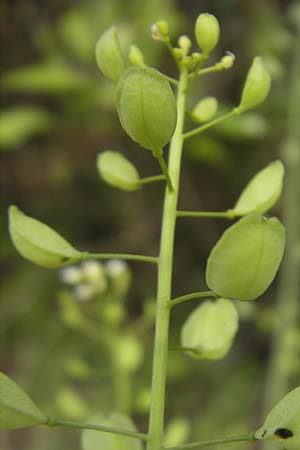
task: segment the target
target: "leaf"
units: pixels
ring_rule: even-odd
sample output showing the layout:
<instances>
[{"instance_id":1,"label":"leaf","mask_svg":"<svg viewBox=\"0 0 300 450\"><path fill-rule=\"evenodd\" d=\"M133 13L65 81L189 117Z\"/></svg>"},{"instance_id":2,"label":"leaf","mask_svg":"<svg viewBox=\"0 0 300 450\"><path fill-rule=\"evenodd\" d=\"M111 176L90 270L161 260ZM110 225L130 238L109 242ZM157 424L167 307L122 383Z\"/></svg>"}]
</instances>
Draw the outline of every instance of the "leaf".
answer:
<instances>
[{"instance_id":1,"label":"leaf","mask_svg":"<svg viewBox=\"0 0 300 450\"><path fill-rule=\"evenodd\" d=\"M208 259L206 275L207 286L218 295L222 297L241 300L252 300L263 294L274 278L278 270L283 255L285 244L285 229L278 219L274 218L267 219L257 214L252 214L241 219L224 232L220 239L213 249Z\"/></svg>"},{"instance_id":2,"label":"leaf","mask_svg":"<svg viewBox=\"0 0 300 450\"><path fill-rule=\"evenodd\" d=\"M243 215L255 212L263 213L270 209L277 201L281 194L284 174L284 165L278 160L268 165L268 166L256 174L248 184L241 194L233 210L237 214Z\"/></svg>"},{"instance_id":3,"label":"leaf","mask_svg":"<svg viewBox=\"0 0 300 450\"><path fill-rule=\"evenodd\" d=\"M123 57L122 57L120 45L116 29L115 27L111 27L102 34L99 39L96 45L96 60L100 70L107 79L113 82L118 82L121 76L124 69Z\"/></svg>"},{"instance_id":4,"label":"leaf","mask_svg":"<svg viewBox=\"0 0 300 450\"><path fill-rule=\"evenodd\" d=\"M83 450L123 450L142 450L142 443L137 439L111 433L88 430L84 430L82 434L82 446ZM93 417L86 422L90 424L106 426L119 428L124 430L133 431L137 431L136 428L131 419L124 415L113 413L109 417L105 417L102 415L98 415Z\"/></svg>"},{"instance_id":5,"label":"leaf","mask_svg":"<svg viewBox=\"0 0 300 450\"><path fill-rule=\"evenodd\" d=\"M120 80L117 93L117 108L121 124L124 129L134 142L138 143L143 147L155 151L161 150L171 139L175 129L176 123L176 104L174 95L169 83L157 70L150 68L142 68L134 66L127 69Z\"/></svg>"},{"instance_id":6,"label":"leaf","mask_svg":"<svg viewBox=\"0 0 300 450\"><path fill-rule=\"evenodd\" d=\"M9 229L12 240L16 248L23 257L38 265L50 268L57 268L79 261L83 254L74 248L63 238L59 234L43 223L24 214L15 206L10 206L9 211Z\"/></svg>"},{"instance_id":7,"label":"leaf","mask_svg":"<svg viewBox=\"0 0 300 450\"><path fill-rule=\"evenodd\" d=\"M272 445L274 449L299 450L300 446L300 387L297 387L280 400L278 404L273 408L267 416L264 425L255 432L255 438L265 440Z\"/></svg>"},{"instance_id":8,"label":"leaf","mask_svg":"<svg viewBox=\"0 0 300 450\"><path fill-rule=\"evenodd\" d=\"M22 389L4 374L0 371L0 429L15 429L33 426L47 423L48 417L43 414Z\"/></svg>"},{"instance_id":9,"label":"leaf","mask_svg":"<svg viewBox=\"0 0 300 450\"><path fill-rule=\"evenodd\" d=\"M182 346L194 349L194 351L188 353L193 357L203 359L221 359L227 354L232 344L233 340L238 328L238 313L233 303L229 300L221 298L214 302L210 301L205 301L189 315L183 326L181 334L181 342Z\"/></svg>"},{"instance_id":10,"label":"leaf","mask_svg":"<svg viewBox=\"0 0 300 450\"><path fill-rule=\"evenodd\" d=\"M112 151L107 151L100 153L97 159L97 166L100 176L109 184L115 187L128 191L133 191L139 189L139 181L140 177L136 169L132 163L131 163L120 153Z\"/></svg>"}]
</instances>

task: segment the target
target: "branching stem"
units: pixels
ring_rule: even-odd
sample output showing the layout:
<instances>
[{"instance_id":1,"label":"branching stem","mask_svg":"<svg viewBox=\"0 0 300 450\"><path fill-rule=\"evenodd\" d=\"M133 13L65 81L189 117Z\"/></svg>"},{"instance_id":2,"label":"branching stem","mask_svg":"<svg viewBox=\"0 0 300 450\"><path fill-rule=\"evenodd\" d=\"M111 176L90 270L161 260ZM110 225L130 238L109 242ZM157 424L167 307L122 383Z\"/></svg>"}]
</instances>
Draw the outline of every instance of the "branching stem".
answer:
<instances>
[{"instance_id":1,"label":"branching stem","mask_svg":"<svg viewBox=\"0 0 300 450\"><path fill-rule=\"evenodd\" d=\"M204 291L200 292L196 292L184 295L171 300L169 303L169 308L171 308L179 304L193 299L202 298L207 298L216 297L216 294L212 291Z\"/></svg>"},{"instance_id":2,"label":"branching stem","mask_svg":"<svg viewBox=\"0 0 300 450\"><path fill-rule=\"evenodd\" d=\"M150 263L158 264L159 262L159 258L157 257L142 255L133 254L113 253L86 253L84 257L84 259L95 259L99 260L114 259L129 260L136 261L140 261Z\"/></svg>"},{"instance_id":3,"label":"branching stem","mask_svg":"<svg viewBox=\"0 0 300 450\"><path fill-rule=\"evenodd\" d=\"M164 450L184 450L193 449L220 444L228 444L240 442L252 442L256 440L253 433L248 433L250 434L229 437L225 438L221 438L212 440L202 441L186 444L174 447L165 448Z\"/></svg>"},{"instance_id":4,"label":"branching stem","mask_svg":"<svg viewBox=\"0 0 300 450\"><path fill-rule=\"evenodd\" d=\"M202 218L223 218L231 220L238 216L238 214L236 214L234 210L226 210L228 211L220 212L208 212L188 211L177 211L177 217L183 217Z\"/></svg>"},{"instance_id":5,"label":"branching stem","mask_svg":"<svg viewBox=\"0 0 300 450\"><path fill-rule=\"evenodd\" d=\"M196 135L200 134L210 128L234 116L239 114L239 110L235 107L233 110L226 114L203 125L199 127L185 133L184 134L182 138L187 139Z\"/></svg>"}]
</instances>

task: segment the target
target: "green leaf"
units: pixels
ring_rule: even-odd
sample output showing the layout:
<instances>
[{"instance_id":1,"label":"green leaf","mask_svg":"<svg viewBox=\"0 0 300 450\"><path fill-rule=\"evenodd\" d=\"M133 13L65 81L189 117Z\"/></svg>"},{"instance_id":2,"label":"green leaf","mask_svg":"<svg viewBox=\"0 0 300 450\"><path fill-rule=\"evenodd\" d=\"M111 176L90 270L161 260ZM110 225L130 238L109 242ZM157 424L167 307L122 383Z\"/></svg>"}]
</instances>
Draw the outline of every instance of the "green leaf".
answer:
<instances>
[{"instance_id":1,"label":"green leaf","mask_svg":"<svg viewBox=\"0 0 300 450\"><path fill-rule=\"evenodd\" d=\"M128 191L133 191L139 189L139 181L140 177L135 167L120 153L112 151L105 151L100 154L97 159L97 166L100 176L109 184L115 187Z\"/></svg>"},{"instance_id":2,"label":"green leaf","mask_svg":"<svg viewBox=\"0 0 300 450\"><path fill-rule=\"evenodd\" d=\"M12 240L16 248L23 257L38 265L50 268L58 268L78 261L82 258L82 253L73 248L66 240L48 226L24 214L15 206L10 206L9 211L9 229Z\"/></svg>"},{"instance_id":3,"label":"green leaf","mask_svg":"<svg viewBox=\"0 0 300 450\"><path fill-rule=\"evenodd\" d=\"M269 210L277 201L281 194L284 174L284 166L279 160L270 164L265 168L256 174L248 184L241 194L233 210L238 214L243 215L255 212L263 213Z\"/></svg>"},{"instance_id":4,"label":"green leaf","mask_svg":"<svg viewBox=\"0 0 300 450\"><path fill-rule=\"evenodd\" d=\"M285 229L278 219L274 218L268 219L256 214L244 217L225 231L218 242L213 249L208 259L206 274L207 285L218 295L227 298L242 300L252 300L262 295L269 286L277 273L283 255L285 244Z\"/></svg>"},{"instance_id":5,"label":"green leaf","mask_svg":"<svg viewBox=\"0 0 300 450\"><path fill-rule=\"evenodd\" d=\"M300 387L297 387L280 400L278 404L273 408L267 416L263 426L256 431L255 436L256 439L262 439L271 444L274 449L283 450L281 449L290 450L299 450L300 446Z\"/></svg>"},{"instance_id":6,"label":"green leaf","mask_svg":"<svg viewBox=\"0 0 300 450\"><path fill-rule=\"evenodd\" d=\"M241 102L238 108L240 112L255 108L264 101L268 94L271 86L271 78L269 73L267 70L261 57L256 57L253 61L252 65L248 73L242 94Z\"/></svg>"},{"instance_id":7,"label":"green leaf","mask_svg":"<svg viewBox=\"0 0 300 450\"><path fill-rule=\"evenodd\" d=\"M33 426L47 423L48 417L43 414L22 389L4 374L0 371L0 429L15 429Z\"/></svg>"},{"instance_id":8,"label":"green leaf","mask_svg":"<svg viewBox=\"0 0 300 450\"><path fill-rule=\"evenodd\" d=\"M121 76L124 69L123 57L122 57L120 45L116 29L115 27L111 27L102 34L99 39L96 45L96 60L100 70L107 79L113 82L118 82Z\"/></svg>"},{"instance_id":9,"label":"green leaf","mask_svg":"<svg viewBox=\"0 0 300 450\"><path fill-rule=\"evenodd\" d=\"M216 98L214 97L205 97L197 103L192 112L192 119L197 122L202 123L204 123L212 119L215 115L217 111L218 107L218 102Z\"/></svg>"},{"instance_id":10,"label":"green leaf","mask_svg":"<svg viewBox=\"0 0 300 450\"><path fill-rule=\"evenodd\" d=\"M181 343L183 347L194 349L192 352L187 352L193 357L203 359L210 359L214 360L223 358L229 351L238 328L238 314L236 308L230 300L221 298L214 302L210 301L205 301L189 315L183 326L181 336Z\"/></svg>"},{"instance_id":11,"label":"green leaf","mask_svg":"<svg viewBox=\"0 0 300 450\"><path fill-rule=\"evenodd\" d=\"M175 129L176 123L176 104L174 95L169 83L157 70L150 68L130 67L124 73L118 85L117 100L117 107L120 120L122 126L132 140L138 143L142 146L155 152L161 150L171 139Z\"/></svg>"},{"instance_id":12,"label":"green leaf","mask_svg":"<svg viewBox=\"0 0 300 450\"><path fill-rule=\"evenodd\" d=\"M82 446L83 450L94 450L98 449L109 450L142 450L142 443L137 439L110 433L90 430L84 430L82 434ZM113 413L108 417L106 417L99 415L93 417L87 421L89 424L106 426L119 428L130 431L137 431L136 428L131 419L126 416L119 414Z\"/></svg>"}]
</instances>

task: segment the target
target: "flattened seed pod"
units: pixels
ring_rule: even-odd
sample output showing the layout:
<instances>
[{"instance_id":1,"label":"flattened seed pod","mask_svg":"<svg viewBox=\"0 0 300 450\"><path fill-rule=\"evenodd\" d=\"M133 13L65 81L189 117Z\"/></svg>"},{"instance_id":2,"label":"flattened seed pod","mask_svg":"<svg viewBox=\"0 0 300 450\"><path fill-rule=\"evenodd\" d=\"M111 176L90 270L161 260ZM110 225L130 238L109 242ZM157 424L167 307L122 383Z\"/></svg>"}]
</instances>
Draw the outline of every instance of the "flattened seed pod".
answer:
<instances>
[{"instance_id":1,"label":"flattened seed pod","mask_svg":"<svg viewBox=\"0 0 300 450\"><path fill-rule=\"evenodd\" d=\"M126 159L121 153L113 151L108 150L100 154L97 159L97 165L98 171L101 177L109 184L120 189L127 191L132 191L136 190L140 188L139 181L140 177L136 169L133 164Z\"/></svg>"},{"instance_id":2,"label":"flattened seed pod","mask_svg":"<svg viewBox=\"0 0 300 450\"><path fill-rule=\"evenodd\" d=\"M124 68L124 64L117 32L115 27L112 27L102 33L96 45L96 59L98 66L100 70L107 79L113 82L118 82L120 78Z\"/></svg>"},{"instance_id":3,"label":"flattened seed pod","mask_svg":"<svg viewBox=\"0 0 300 450\"><path fill-rule=\"evenodd\" d=\"M38 265L50 268L58 268L81 260L82 253L78 251L56 232L46 225L39 221L24 214L15 206L10 206L9 211L9 229L12 240L16 248L23 257Z\"/></svg>"},{"instance_id":4,"label":"flattened seed pod","mask_svg":"<svg viewBox=\"0 0 300 450\"><path fill-rule=\"evenodd\" d=\"M157 70L150 68L130 67L124 73L118 85L117 98L117 108L121 124L124 129L131 139L142 146L155 152L161 150L171 139L175 129L176 123L176 104L173 92L169 84L161 74Z\"/></svg>"},{"instance_id":5,"label":"flattened seed pod","mask_svg":"<svg viewBox=\"0 0 300 450\"><path fill-rule=\"evenodd\" d=\"M270 412L267 416L263 426L255 432L255 439L264 440L274 448L280 450L284 449L289 450L298 450L300 447L300 387L297 387L280 400Z\"/></svg>"},{"instance_id":6,"label":"flattened seed pod","mask_svg":"<svg viewBox=\"0 0 300 450\"><path fill-rule=\"evenodd\" d=\"M207 285L216 293L221 297L249 301L261 296L271 283L277 272L282 258L285 245L285 229L278 219L274 218L268 219L256 214L244 217L225 231L218 242L213 249L208 259L206 274Z\"/></svg>"}]
</instances>

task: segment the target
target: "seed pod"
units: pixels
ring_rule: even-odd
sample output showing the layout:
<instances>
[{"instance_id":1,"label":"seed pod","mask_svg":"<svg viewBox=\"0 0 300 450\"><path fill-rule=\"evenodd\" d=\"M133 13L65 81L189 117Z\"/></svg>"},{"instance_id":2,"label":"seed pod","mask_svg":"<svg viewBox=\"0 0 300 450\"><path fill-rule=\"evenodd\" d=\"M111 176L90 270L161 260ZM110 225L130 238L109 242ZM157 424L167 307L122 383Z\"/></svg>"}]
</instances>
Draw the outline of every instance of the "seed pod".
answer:
<instances>
[{"instance_id":1,"label":"seed pod","mask_svg":"<svg viewBox=\"0 0 300 450\"><path fill-rule=\"evenodd\" d=\"M203 123L208 121L212 119L215 115L217 111L218 107L218 102L216 98L214 97L206 97L197 103L192 112L192 117L196 122Z\"/></svg>"},{"instance_id":2,"label":"seed pod","mask_svg":"<svg viewBox=\"0 0 300 450\"><path fill-rule=\"evenodd\" d=\"M97 449L114 450L142 450L142 443L137 439L130 437L108 433L102 433L98 431L88 430L84 430L82 433L82 446L83 450L93 450ZM92 417L87 421L90 424L106 426L135 432L137 431L135 426L129 417L120 414L112 413L108 418L100 414Z\"/></svg>"},{"instance_id":3,"label":"seed pod","mask_svg":"<svg viewBox=\"0 0 300 450\"><path fill-rule=\"evenodd\" d=\"M238 108L239 111L242 112L246 110L252 109L256 107L264 101L268 94L271 86L271 79L270 75L265 66L261 57L256 57L253 61L252 65L248 73L245 84L243 90L240 104Z\"/></svg>"},{"instance_id":4,"label":"seed pod","mask_svg":"<svg viewBox=\"0 0 300 450\"><path fill-rule=\"evenodd\" d=\"M170 140L174 132L176 124L176 106L174 94L169 84L166 80L159 72L151 68L129 67L124 73L119 84L117 94L117 108L122 127L133 140L142 146L155 152L161 150Z\"/></svg>"},{"instance_id":5,"label":"seed pod","mask_svg":"<svg viewBox=\"0 0 300 450\"><path fill-rule=\"evenodd\" d=\"M97 165L98 171L103 180L109 184L115 187L128 191L133 191L139 189L139 175L135 167L120 153L112 151L105 151L98 156L97 161Z\"/></svg>"},{"instance_id":6,"label":"seed pod","mask_svg":"<svg viewBox=\"0 0 300 450\"><path fill-rule=\"evenodd\" d=\"M199 15L196 22L195 29L195 33L197 42L200 48L207 54L211 52L216 46L219 40L220 29L218 21L216 17L208 13L204 13Z\"/></svg>"},{"instance_id":7,"label":"seed pod","mask_svg":"<svg viewBox=\"0 0 300 450\"><path fill-rule=\"evenodd\" d=\"M16 248L23 257L38 265L50 268L58 268L78 261L82 258L82 253L73 248L66 240L48 226L24 214L15 206L10 206L9 211L9 229L12 240Z\"/></svg>"},{"instance_id":8,"label":"seed pod","mask_svg":"<svg viewBox=\"0 0 300 450\"><path fill-rule=\"evenodd\" d=\"M117 32L115 27L111 27L102 34L97 42L96 47L96 60L100 70L106 78L110 81L117 83L121 76L124 69L124 64Z\"/></svg>"},{"instance_id":9,"label":"seed pod","mask_svg":"<svg viewBox=\"0 0 300 450\"><path fill-rule=\"evenodd\" d=\"M260 440L263 439L275 449L298 450L300 447L300 387L297 387L280 400L278 404L273 408L267 416L263 426L255 432L255 438Z\"/></svg>"},{"instance_id":10,"label":"seed pod","mask_svg":"<svg viewBox=\"0 0 300 450\"><path fill-rule=\"evenodd\" d=\"M0 371L0 429L15 429L33 426L47 423L48 417L44 415L28 396L20 387L4 374Z\"/></svg>"},{"instance_id":11,"label":"seed pod","mask_svg":"<svg viewBox=\"0 0 300 450\"><path fill-rule=\"evenodd\" d=\"M255 175L247 185L240 195L236 204L233 210L237 215L245 215L254 212L263 213L269 210L277 201L281 194L284 174L284 167L280 160L273 162Z\"/></svg>"},{"instance_id":12,"label":"seed pod","mask_svg":"<svg viewBox=\"0 0 300 450\"><path fill-rule=\"evenodd\" d=\"M181 343L183 347L194 349L188 353L191 357L202 359L210 359L215 360L223 358L228 352L232 344L233 340L238 328L238 313L233 303L229 300L221 298L214 302L210 301L206 301L194 310L188 317L183 326L181 334Z\"/></svg>"},{"instance_id":13,"label":"seed pod","mask_svg":"<svg viewBox=\"0 0 300 450\"><path fill-rule=\"evenodd\" d=\"M247 301L252 300L262 295L271 283L277 273L283 254L285 243L285 229L278 219L274 218L268 219L256 214L244 217L225 231L218 242L213 249L208 259L206 274L207 285L217 294L222 297Z\"/></svg>"}]
</instances>

